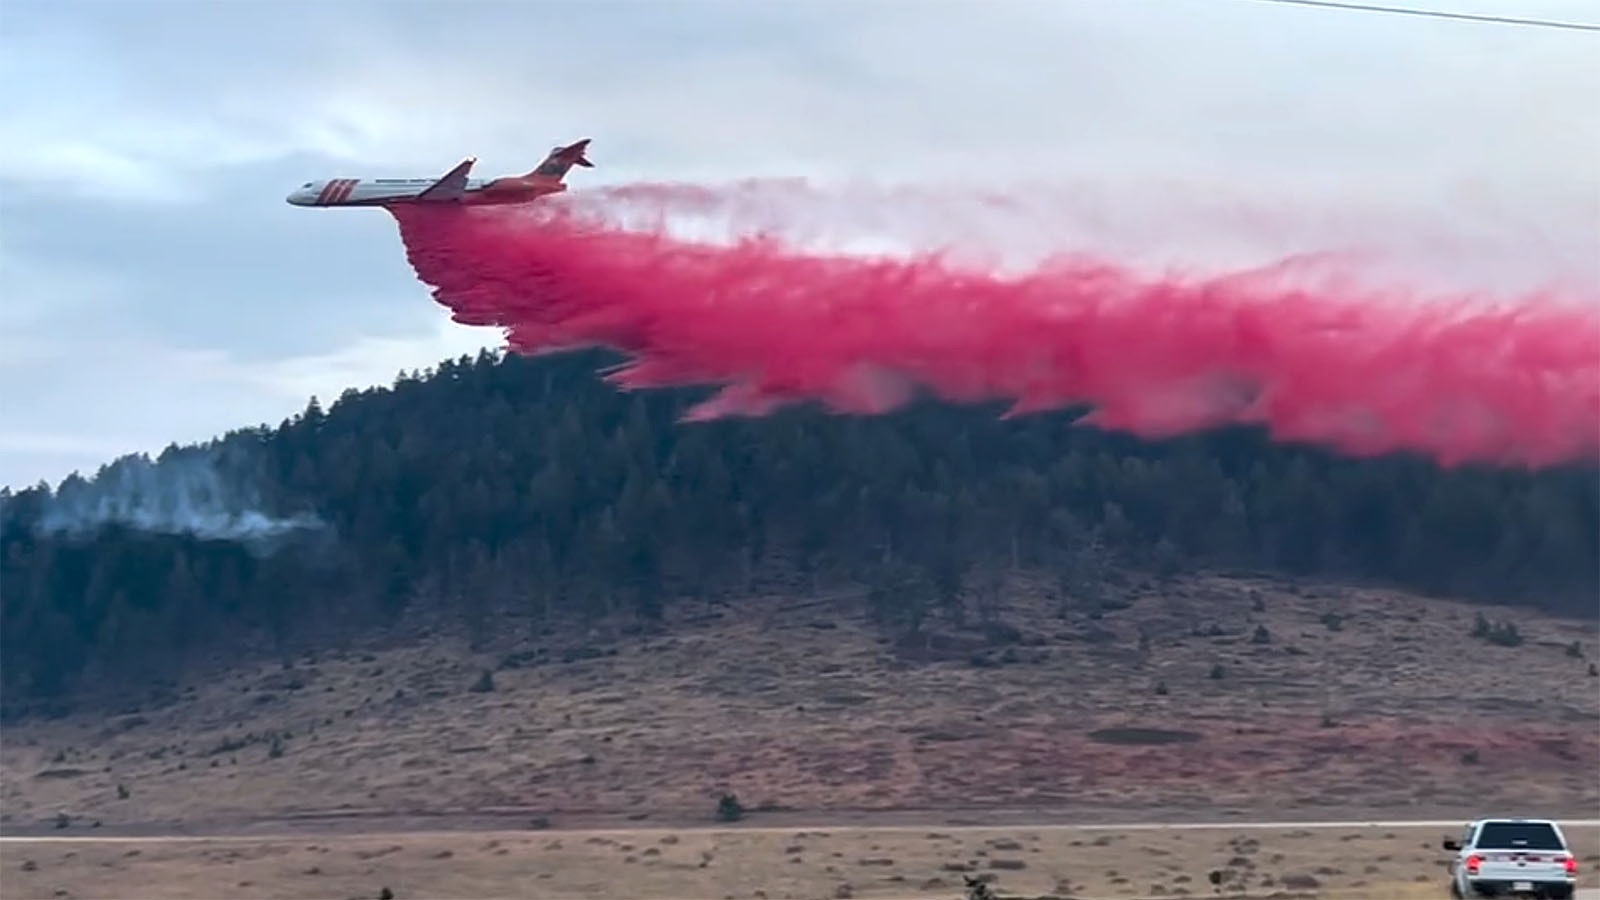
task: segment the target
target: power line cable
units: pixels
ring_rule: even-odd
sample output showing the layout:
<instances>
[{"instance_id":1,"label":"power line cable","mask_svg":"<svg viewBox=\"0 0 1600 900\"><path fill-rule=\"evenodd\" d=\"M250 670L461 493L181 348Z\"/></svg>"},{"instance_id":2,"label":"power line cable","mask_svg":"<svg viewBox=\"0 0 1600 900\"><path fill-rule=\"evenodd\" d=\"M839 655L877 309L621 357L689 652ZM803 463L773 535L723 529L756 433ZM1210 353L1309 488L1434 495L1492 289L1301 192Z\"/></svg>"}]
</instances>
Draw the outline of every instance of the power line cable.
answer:
<instances>
[{"instance_id":1,"label":"power line cable","mask_svg":"<svg viewBox=\"0 0 1600 900\"><path fill-rule=\"evenodd\" d=\"M1335 2L1331 0L1257 0L1257 2L1269 2L1316 7L1400 14L1498 24L1517 25L1600 32L1600 24L1579 23L1550 20L1491 16L1433 10Z\"/></svg>"}]
</instances>

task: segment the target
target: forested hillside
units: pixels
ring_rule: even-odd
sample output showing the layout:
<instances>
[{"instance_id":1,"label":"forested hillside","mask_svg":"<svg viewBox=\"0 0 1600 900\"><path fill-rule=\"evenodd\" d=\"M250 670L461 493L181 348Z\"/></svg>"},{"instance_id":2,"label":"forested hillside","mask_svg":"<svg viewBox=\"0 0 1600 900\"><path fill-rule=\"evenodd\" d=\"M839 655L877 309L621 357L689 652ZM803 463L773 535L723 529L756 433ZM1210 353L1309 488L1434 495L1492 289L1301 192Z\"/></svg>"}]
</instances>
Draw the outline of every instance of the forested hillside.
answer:
<instances>
[{"instance_id":1,"label":"forested hillside","mask_svg":"<svg viewBox=\"0 0 1600 900\"><path fill-rule=\"evenodd\" d=\"M595 354L533 359L485 354L403 377L391 388L347 393L325 411L316 402L279 428L236 432L205 448L169 449L171 465L197 456L257 493L262 507L278 515L313 510L329 527L267 549L116 527L75 535L36 528L51 506L96 489L72 478L53 496L46 486L3 495L3 611L0 656L6 702L64 696L86 682L179 668L187 657L250 636L272 636L281 646L314 644L325 627L377 629L411 605L438 604L482 637L508 609L548 620L633 616L653 619L679 598L785 584L802 591L850 581L871 585L870 603L886 629L916 629L930 616L984 615L991 573L1009 565L1052 571L1062 593L1092 593L1108 567L1249 569L1380 580L1411 588L1593 614L1600 589L1600 475L1592 466L1536 473L1473 468L1448 471L1418 459L1355 460L1271 444L1259 435L1235 430L1155 444L1072 426L1070 416L1051 414L1001 422L997 409L924 404L884 418L835 417L798 409L763 419L684 425L674 420L691 398L684 392L618 393L593 374L610 359Z\"/></svg>"}]
</instances>

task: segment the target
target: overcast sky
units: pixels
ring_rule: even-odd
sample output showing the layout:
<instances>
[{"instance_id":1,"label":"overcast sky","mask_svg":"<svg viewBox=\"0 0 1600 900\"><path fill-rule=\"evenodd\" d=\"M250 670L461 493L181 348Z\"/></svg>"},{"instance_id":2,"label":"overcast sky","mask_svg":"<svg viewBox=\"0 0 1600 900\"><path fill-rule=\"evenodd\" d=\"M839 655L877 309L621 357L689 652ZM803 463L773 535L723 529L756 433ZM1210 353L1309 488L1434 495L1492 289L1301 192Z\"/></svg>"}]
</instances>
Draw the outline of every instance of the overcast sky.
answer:
<instances>
[{"instance_id":1,"label":"overcast sky","mask_svg":"<svg viewBox=\"0 0 1600 900\"><path fill-rule=\"evenodd\" d=\"M1175 176L1218 198L1244 192L1316 219L1299 189L1415 222L1432 218L1458 235L1495 234L1528 277L1600 278L1600 34L1436 20L1235 0L854 0L693 0L689 2L262 2L8 0L0 17L0 278L0 484L20 486L98 467L103 461L294 414L313 392L329 402L347 387L389 383L397 372L498 343L497 332L451 325L407 267L391 219L379 211L290 208L283 197L309 178L435 175L476 154L479 175L526 172L553 144L590 136L596 169L573 172L573 187L640 180L819 174L937 183L1056 177L1111 185ZM1414 7L1600 22L1596 0L1415 0Z\"/></svg>"}]
</instances>

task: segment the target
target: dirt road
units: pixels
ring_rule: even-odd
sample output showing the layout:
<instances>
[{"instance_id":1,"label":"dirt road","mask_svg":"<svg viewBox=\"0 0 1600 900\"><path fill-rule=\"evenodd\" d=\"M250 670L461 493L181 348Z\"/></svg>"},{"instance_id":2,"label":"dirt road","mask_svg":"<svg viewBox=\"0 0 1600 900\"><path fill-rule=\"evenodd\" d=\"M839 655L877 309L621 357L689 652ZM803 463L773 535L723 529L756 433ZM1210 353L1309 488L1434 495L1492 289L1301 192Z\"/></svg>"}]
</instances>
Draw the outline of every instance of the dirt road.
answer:
<instances>
[{"instance_id":1,"label":"dirt road","mask_svg":"<svg viewBox=\"0 0 1600 900\"><path fill-rule=\"evenodd\" d=\"M962 877L982 875L1007 896L1148 897L1217 893L1230 897L1296 896L1348 900L1381 896L1404 900L1445 897L1445 861L1439 840L1460 827L1459 819L1353 819L1332 821L1181 822L1108 824L990 825L800 823L769 826L489 829L450 827L416 830L347 821L319 831L296 827L274 833L153 834L31 834L0 837L8 897L213 899L221 889L234 898L376 897L387 889L400 900L420 896L537 897L590 900L645 896L689 900L720 897L825 898L847 896L868 900L953 900L963 894ZM1600 820L1562 820L1584 864L1582 900L1600 900Z\"/></svg>"}]
</instances>

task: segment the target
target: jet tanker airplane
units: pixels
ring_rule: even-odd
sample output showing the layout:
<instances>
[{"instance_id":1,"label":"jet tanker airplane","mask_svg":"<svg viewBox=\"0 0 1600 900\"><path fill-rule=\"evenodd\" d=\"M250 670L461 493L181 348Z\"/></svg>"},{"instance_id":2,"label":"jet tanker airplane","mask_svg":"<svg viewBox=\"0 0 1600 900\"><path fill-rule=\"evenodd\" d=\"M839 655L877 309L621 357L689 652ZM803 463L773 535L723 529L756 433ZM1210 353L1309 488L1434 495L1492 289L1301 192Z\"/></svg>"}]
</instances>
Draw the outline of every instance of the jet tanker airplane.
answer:
<instances>
[{"instance_id":1,"label":"jet tanker airplane","mask_svg":"<svg viewBox=\"0 0 1600 900\"><path fill-rule=\"evenodd\" d=\"M589 168L594 166L584 155L590 139L585 138L567 146L554 148L540 165L524 175L485 179L467 178L476 160L469 157L440 178L400 179L365 179L345 178L308 182L286 197L291 205L319 207L364 207L402 204L451 203L466 205L495 205L525 203L546 195L565 191L568 187L562 180L573 165Z\"/></svg>"}]
</instances>

